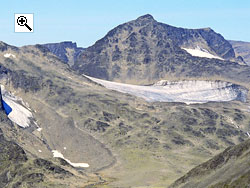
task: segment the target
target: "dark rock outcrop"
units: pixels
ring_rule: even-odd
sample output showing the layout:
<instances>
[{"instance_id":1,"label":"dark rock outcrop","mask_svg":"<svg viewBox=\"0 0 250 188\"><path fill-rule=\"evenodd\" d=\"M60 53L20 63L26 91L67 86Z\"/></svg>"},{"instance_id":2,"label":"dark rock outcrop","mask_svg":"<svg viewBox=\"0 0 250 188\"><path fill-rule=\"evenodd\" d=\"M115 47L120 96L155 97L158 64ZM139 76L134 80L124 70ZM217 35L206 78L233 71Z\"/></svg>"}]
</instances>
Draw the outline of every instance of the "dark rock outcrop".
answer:
<instances>
[{"instance_id":1,"label":"dark rock outcrop","mask_svg":"<svg viewBox=\"0 0 250 188\"><path fill-rule=\"evenodd\" d=\"M239 58L243 58L244 61L249 65L250 65L250 42L236 41L229 40L230 43L234 49L235 52L238 57L239 55Z\"/></svg>"},{"instance_id":2,"label":"dark rock outcrop","mask_svg":"<svg viewBox=\"0 0 250 188\"><path fill-rule=\"evenodd\" d=\"M18 51L19 50L18 47L12 46L5 43L1 41L0 42L0 52L1 52L5 51L9 49L14 51Z\"/></svg>"},{"instance_id":3,"label":"dark rock outcrop","mask_svg":"<svg viewBox=\"0 0 250 188\"><path fill-rule=\"evenodd\" d=\"M61 60L66 63L70 65L70 66L73 65L78 56L84 49L79 47L77 47L77 44L70 41L64 41L66 42L54 43L50 43L41 45L49 49L49 51L55 55Z\"/></svg>"}]
</instances>

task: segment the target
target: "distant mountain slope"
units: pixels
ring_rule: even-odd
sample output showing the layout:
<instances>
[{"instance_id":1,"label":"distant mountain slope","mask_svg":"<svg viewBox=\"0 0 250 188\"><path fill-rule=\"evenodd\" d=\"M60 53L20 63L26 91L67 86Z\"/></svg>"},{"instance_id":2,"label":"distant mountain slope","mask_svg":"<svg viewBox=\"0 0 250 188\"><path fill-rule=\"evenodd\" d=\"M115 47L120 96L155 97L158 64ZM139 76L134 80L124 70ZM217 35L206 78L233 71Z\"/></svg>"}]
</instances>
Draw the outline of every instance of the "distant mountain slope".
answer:
<instances>
[{"instance_id":1,"label":"distant mountain slope","mask_svg":"<svg viewBox=\"0 0 250 188\"><path fill-rule=\"evenodd\" d=\"M177 187L194 188L192 187L200 188L204 188L208 187L213 188L230 188L237 187L241 188L245 187L249 187L250 183L250 140L248 140L236 146L227 148L225 151L214 157L208 161L194 168L185 175L179 179L171 186L172 188Z\"/></svg>"},{"instance_id":2,"label":"distant mountain slope","mask_svg":"<svg viewBox=\"0 0 250 188\"><path fill-rule=\"evenodd\" d=\"M231 72L231 68L239 64L228 61L239 62L240 64L240 59L237 59L231 44L220 35L209 28L199 29L189 29L179 28L158 22L150 15L144 15L132 21L120 25L110 31L106 36L99 40L93 45L83 51L78 57L75 64L71 67L76 71L90 76L108 80L132 83L151 83L160 79L165 79L171 77L208 77L222 75L226 68L226 72ZM194 57L197 55L188 52L189 49L199 51L198 55L205 52L209 58ZM212 57L218 57L217 59ZM218 59L224 59L224 61ZM205 69L201 67L206 67Z\"/></svg>"},{"instance_id":3,"label":"distant mountain slope","mask_svg":"<svg viewBox=\"0 0 250 188\"><path fill-rule=\"evenodd\" d=\"M85 49L83 48L77 47L77 44L70 41L64 41L66 42L54 43L43 44L43 46L47 47L49 50L51 52L57 56L60 59L64 62L72 66L80 53Z\"/></svg>"},{"instance_id":4,"label":"distant mountain slope","mask_svg":"<svg viewBox=\"0 0 250 188\"><path fill-rule=\"evenodd\" d=\"M250 42L236 41L229 40L229 41L233 47L235 52L237 53L235 54L241 56L248 65L250 65Z\"/></svg>"}]
</instances>

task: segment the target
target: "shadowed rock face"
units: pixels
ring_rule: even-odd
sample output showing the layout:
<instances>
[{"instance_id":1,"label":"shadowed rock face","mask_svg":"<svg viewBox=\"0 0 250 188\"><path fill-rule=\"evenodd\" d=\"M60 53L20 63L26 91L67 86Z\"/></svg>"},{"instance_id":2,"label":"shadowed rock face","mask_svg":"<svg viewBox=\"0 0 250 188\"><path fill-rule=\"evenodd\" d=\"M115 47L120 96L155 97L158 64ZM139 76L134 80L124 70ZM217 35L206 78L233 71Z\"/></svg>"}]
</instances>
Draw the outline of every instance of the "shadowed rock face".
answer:
<instances>
[{"instance_id":1,"label":"shadowed rock face","mask_svg":"<svg viewBox=\"0 0 250 188\"><path fill-rule=\"evenodd\" d=\"M84 49L82 48L77 47L77 44L70 41L64 41L66 42L56 43L51 43L41 45L49 49L50 52L54 54L61 60L66 63L70 65L70 66L74 64L75 61L78 56Z\"/></svg>"},{"instance_id":2,"label":"shadowed rock face","mask_svg":"<svg viewBox=\"0 0 250 188\"><path fill-rule=\"evenodd\" d=\"M6 50L10 49L11 50L18 51L18 48L14 46L9 45L1 41L0 42L0 52L6 51Z\"/></svg>"},{"instance_id":3,"label":"shadowed rock face","mask_svg":"<svg viewBox=\"0 0 250 188\"><path fill-rule=\"evenodd\" d=\"M235 54L241 56L248 65L250 65L250 42L234 41L231 40L229 41L233 47L235 52L237 53Z\"/></svg>"},{"instance_id":4,"label":"shadowed rock face","mask_svg":"<svg viewBox=\"0 0 250 188\"><path fill-rule=\"evenodd\" d=\"M229 62L212 59L193 57L181 48L200 48L214 55L227 60L235 59L235 54L231 44L220 35L209 28L201 29L187 29L174 27L169 25L157 22L151 15L145 15L134 20L118 26L110 31L106 36L99 40L93 45L81 52L72 68L78 72L94 77L109 80L115 80L123 82L140 82L149 83L164 78L169 75L176 76L183 75L196 76L205 76L217 74L216 64L222 64L226 67ZM198 66L207 67L204 71ZM189 71L194 71L191 75Z\"/></svg>"}]
</instances>

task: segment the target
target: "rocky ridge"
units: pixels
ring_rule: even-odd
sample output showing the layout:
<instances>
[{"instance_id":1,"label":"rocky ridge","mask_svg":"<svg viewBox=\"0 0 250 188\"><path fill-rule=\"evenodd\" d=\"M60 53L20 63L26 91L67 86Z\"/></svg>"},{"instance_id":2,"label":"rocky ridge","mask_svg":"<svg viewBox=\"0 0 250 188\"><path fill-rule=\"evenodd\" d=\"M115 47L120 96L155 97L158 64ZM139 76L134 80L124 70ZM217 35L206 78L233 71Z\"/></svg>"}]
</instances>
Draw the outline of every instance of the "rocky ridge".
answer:
<instances>
[{"instance_id":1,"label":"rocky ridge","mask_svg":"<svg viewBox=\"0 0 250 188\"><path fill-rule=\"evenodd\" d=\"M73 66L76 60L79 55L84 49L84 48L77 47L77 44L70 41L64 41L66 42L54 43L50 43L41 45L49 49L49 51L55 55L61 60L66 63L70 66Z\"/></svg>"},{"instance_id":2,"label":"rocky ridge","mask_svg":"<svg viewBox=\"0 0 250 188\"><path fill-rule=\"evenodd\" d=\"M236 41L229 40L230 43L234 49L235 53L239 56L241 56L248 65L250 65L250 42Z\"/></svg>"},{"instance_id":3,"label":"rocky ridge","mask_svg":"<svg viewBox=\"0 0 250 188\"><path fill-rule=\"evenodd\" d=\"M250 182L249 156L250 152L250 140L248 140L236 146L227 148L226 150L219 154L214 157L208 161L198 166L191 170L185 175L177 180L171 187L181 187L190 188L194 187L201 188L205 187L214 188L221 188L225 187L229 188L238 187L245 187L249 186Z\"/></svg>"}]
</instances>

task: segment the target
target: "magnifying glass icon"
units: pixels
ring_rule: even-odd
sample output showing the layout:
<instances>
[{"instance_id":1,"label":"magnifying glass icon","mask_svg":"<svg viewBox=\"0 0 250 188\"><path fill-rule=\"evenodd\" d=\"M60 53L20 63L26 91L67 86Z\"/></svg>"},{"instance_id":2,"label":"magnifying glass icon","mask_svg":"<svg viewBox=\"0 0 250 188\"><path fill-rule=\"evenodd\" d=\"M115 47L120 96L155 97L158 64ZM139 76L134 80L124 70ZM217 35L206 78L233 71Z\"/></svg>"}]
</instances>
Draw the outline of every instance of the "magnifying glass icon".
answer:
<instances>
[{"instance_id":1,"label":"magnifying glass icon","mask_svg":"<svg viewBox=\"0 0 250 188\"><path fill-rule=\"evenodd\" d=\"M27 18L24 16L19 16L17 20L18 25L20 26L24 26L30 30L31 32L32 30L27 23Z\"/></svg>"}]
</instances>

